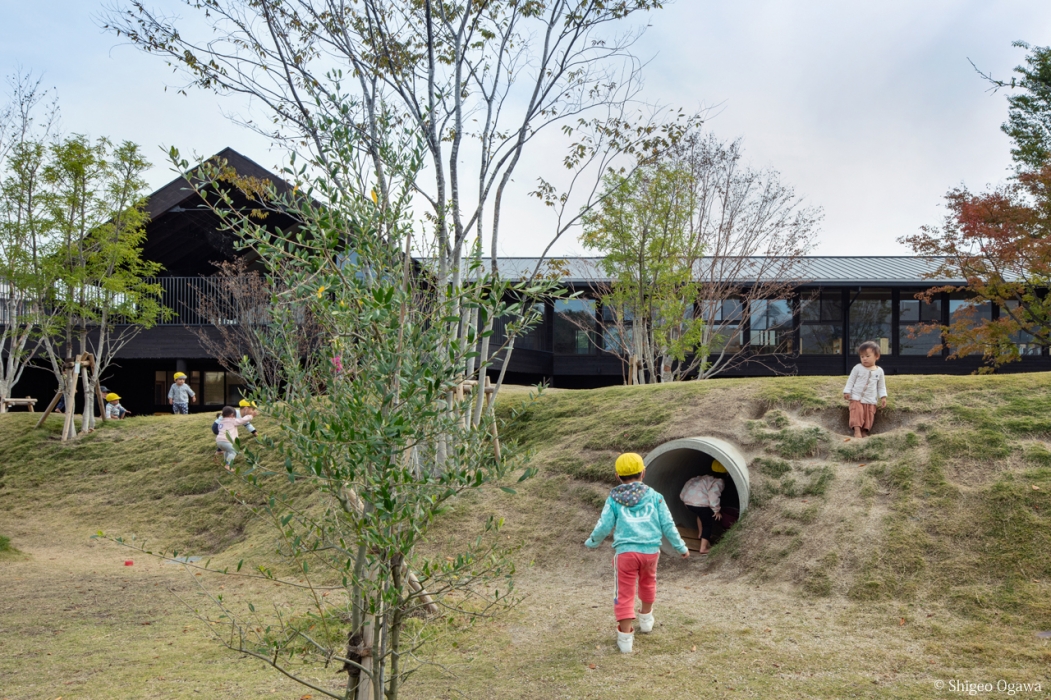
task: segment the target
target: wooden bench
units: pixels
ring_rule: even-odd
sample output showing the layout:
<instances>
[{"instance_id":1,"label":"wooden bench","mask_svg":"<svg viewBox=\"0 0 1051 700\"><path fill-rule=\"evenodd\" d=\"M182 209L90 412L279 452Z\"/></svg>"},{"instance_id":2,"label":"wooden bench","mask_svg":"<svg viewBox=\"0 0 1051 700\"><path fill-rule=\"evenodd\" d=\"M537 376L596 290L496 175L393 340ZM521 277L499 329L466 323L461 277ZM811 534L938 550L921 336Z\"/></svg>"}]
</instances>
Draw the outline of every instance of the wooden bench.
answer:
<instances>
[{"instance_id":1,"label":"wooden bench","mask_svg":"<svg viewBox=\"0 0 1051 700\"><path fill-rule=\"evenodd\" d=\"M26 406L29 412L35 412L35 406L37 399L29 397L25 398L10 398L2 399L2 412L7 412L10 408L18 406Z\"/></svg>"}]
</instances>

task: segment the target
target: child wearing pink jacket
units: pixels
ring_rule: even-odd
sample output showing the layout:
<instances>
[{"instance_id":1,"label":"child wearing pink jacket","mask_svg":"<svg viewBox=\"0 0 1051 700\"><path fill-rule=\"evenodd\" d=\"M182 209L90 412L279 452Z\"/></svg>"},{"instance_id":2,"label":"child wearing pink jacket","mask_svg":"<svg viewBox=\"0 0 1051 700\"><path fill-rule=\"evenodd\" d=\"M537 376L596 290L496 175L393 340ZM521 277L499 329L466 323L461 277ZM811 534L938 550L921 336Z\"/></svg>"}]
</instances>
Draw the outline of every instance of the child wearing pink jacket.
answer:
<instances>
[{"instance_id":1,"label":"child wearing pink jacket","mask_svg":"<svg viewBox=\"0 0 1051 700\"><path fill-rule=\"evenodd\" d=\"M216 438L216 448L223 453L225 461L225 467L228 471L232 471L231 465L237 454L234 444L238 436L237 427L252 423L250 422L258 413L254 408L246 407L241 411L241 417L237 418L237 412L232 406L225 406L222 410L222 414Z\"/></svg>"}]
</instances>

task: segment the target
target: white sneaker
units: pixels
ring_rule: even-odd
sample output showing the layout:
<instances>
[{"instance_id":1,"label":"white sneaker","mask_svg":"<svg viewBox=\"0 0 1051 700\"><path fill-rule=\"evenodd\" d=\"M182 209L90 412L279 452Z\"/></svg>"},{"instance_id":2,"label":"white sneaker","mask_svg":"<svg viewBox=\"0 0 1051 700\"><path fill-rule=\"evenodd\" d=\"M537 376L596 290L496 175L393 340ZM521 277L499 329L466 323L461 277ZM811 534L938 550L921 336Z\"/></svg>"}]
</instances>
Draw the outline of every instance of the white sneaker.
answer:
<instances>
[{"instance_id":1,"label":"white sneaker","mask_svg":"<svg viewBox=\"0 0 1051 700\"><path fill-rule=\"evenodd\" d=\"M619 628L617 631L617 644L618 648L621 653L630 654L633 650L633 646L634 632L624 633L619 631Z\"/></svg>"},{"instance_id":2,"label":"white sneaker","mask_svg":"<svg viewBox=\"0 0 1051 700\"><path fill-rule=\"evenodd\" d=\"M650 633L652 630L655 622L652 610L650 613L639 613L637 618L638 626L638 631L641 633Z\"/></svg>"}]
</instances>

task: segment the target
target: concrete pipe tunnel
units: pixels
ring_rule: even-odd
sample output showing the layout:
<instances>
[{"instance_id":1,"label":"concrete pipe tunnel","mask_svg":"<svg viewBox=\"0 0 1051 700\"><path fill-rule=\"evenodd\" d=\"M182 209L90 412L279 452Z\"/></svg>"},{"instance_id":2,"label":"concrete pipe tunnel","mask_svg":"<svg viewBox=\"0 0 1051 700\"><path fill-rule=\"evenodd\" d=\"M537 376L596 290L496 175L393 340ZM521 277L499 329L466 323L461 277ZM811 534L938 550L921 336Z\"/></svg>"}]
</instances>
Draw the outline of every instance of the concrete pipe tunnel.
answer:
<instances>
[{"instance_id":1,"label":"concrete pipe tunnel","mask_svg":"<svg viewBox=\"0 0 1051 700\"><path fill-rule=\"evenodd\" d=\"M647 454L644 459L647 470L643 482L664 496L676 524L691 550L696 550L699 545L698 535L688 536L696 533L697 525L696 517L689 511L680 498L680 493L685 483L691 478L712 472L712 464L716 459L726 468L727 476L721 502L725 525L716 529L715 538L716 542L725 527L730 527L747 508L750 495L750 483L746 460L737 448L723 440L711 437L692 437L679 439L663 444ZM675 552L665 540L661 547L668 553Z\"/></svg>"}]
</instances>

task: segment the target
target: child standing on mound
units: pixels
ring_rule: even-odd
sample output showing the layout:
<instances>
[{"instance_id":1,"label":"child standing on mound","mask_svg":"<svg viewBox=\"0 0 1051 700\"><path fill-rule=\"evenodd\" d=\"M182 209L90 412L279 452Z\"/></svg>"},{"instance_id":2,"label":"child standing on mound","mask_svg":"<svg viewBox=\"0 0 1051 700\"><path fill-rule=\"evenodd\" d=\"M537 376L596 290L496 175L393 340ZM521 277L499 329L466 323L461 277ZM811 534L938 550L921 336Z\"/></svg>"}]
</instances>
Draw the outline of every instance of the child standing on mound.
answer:
<instances>
[{"instance_id":1,"label":"child standing on mound","mask_svg":"<svg viewBox=\"0 0 1051 700\"><path fill-rule=\"evenodd\" d=\"M169 403L172 407L174 414L188 414L189 403L197 401L195 393L186 382L187 374L177 371L174 375L174 382L171 386L168 395L168 399Z\"/></svg>"},{"instance_id":2,"label":"child standing on mound","mask_svg":"<svg viewBox=\"0 0 1051 700\"><path fill-rule=\"evenodd\" d=\"M617 644L621 653L631 653L633 647L636 589L642 604L638 619L640 633L652 632L654 621L652 610L656 592L656 572L662 536L686 559L690 554L676 528L666 502L660 494L642 483L646 468L642 457L635 453L624 453L617 458L615 469L621 484L613 488L596 525L585 546L596 549L612 529L614 536L614 569L616 578L614 610L618 623Z\"/></svg>"},{"instance_id":3,"label":"child standing on mound","mask_svg":"<svg viewBox=\"0 0 1051 700\"><path fill-rule=\"evenodd\" d=\"M856 438L867 437L872 427L878 404L882 408L886 408L887 394L884 371L876 365L880 357L880 346L874 342L868 341L861 344L858 349L860 362L853 369L843 390L845 399L849 401L849 424Z\"/></svg>"}]
</instances>

